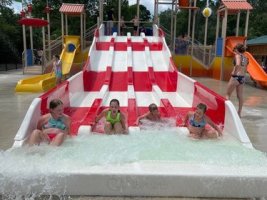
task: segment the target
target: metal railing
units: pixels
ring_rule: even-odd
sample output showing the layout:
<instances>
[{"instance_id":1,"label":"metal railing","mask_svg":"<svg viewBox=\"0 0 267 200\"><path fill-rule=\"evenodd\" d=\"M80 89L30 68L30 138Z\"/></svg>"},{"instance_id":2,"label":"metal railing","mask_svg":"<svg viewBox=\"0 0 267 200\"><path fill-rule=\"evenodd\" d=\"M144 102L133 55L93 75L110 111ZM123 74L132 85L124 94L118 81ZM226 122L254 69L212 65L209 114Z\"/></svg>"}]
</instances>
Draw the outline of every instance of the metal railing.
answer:
<instances>
[{"instance_id":1,"label":"metal railing","mask_svg":"<svg viewBox=\"0 0 267 200\"><path fill-rule=\"evenodd\" d=\"M215 46L213 45L205 46L195 39L193 43L190 39L184 40L186 39L180 38L182 39L176 39L175 48L175 54L182 55L192 55L196 61L203 65L204 67L208 69L211 65L216 55L215 54Z\"/></svg>"}]
</instances>

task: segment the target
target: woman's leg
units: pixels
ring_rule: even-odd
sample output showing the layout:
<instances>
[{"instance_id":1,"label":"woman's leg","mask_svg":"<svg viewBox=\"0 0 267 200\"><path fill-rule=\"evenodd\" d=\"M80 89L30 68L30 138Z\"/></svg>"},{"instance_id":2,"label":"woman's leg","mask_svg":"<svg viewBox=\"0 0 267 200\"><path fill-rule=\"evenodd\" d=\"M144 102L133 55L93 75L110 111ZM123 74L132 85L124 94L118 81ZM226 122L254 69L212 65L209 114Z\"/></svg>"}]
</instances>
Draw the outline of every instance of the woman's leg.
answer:
<instances>
[{"instance_id":1,"label":"woman's leg","mask_svg":"<svg viewBox=\"0 0 267 200\"><path fill-rule=\"evenodd\" d=\"M239 101L238 113L239 117L241 117L241 113L243 105L244 100L243 97L243 84L239 84L236 88L237 97Z\"/></svg>"},{"instance_id":2,"label":"woman's leg","mask_svg":"<svg viewBox=\"0 0 267 200\"><path fill-rule=\"evenodd\" d=\"M236 87L236 80L231 77L228 84L226 94L226 99L229 100L232 93Z\"/></svg>"}]
</instances>

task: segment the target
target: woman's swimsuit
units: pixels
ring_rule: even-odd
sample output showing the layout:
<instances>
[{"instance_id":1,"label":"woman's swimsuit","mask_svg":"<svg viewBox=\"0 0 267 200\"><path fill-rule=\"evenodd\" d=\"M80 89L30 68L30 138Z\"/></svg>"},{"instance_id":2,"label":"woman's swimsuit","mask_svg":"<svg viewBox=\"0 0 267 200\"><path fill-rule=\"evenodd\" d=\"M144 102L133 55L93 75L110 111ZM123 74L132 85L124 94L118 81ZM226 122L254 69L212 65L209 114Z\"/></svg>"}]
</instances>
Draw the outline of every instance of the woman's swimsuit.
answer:
<instances>
[{"instance_id":1,"label":"woman's swimsuit","mask_svg":"<svg viewBox=\"0 0 267 200\"><path fill-rule=\"evenodd\" d=\"M199 122L195 121L194 116L194 114L191 118L190 116L189 123L190 125L194 127L199 127L200 128L205 127L206 123L206 122L203 117L202 120Z\"/></svg>"},{"instance_id":2,"label":"woman's swimsuit","mask_svg":"<svg viewBox=\"0 0 267 200\"><path fill-rule=\"evenodd\" d=\"M120 112L117 112L116 117L114 118L112 118L111 113L111 111L108 111L106 118L106 121L110 122L113 127L114 125L114 124L121 121Z\"/></svg>"},{"instance_id":3,"label":"woman's swimsuit","mask_svg":"<svg viewBox=\"0 0 267 200\"><path fill-rule=\"evenodd\" d=\"M241 75L232 75L233 78L238 81L239 84L244 84L245 82L245 76ZM247 66L248 62L248 61L247 57L246 57L241 54L240 53L241 61L241 66L243 67ZM236 65L236 62L234 58L233 64Z\"/></svg>"},{"instance_id":4,"label":"woman's swimsuit","mask_svg":"<svg viewBox=\"0 0 267 200\"><path fill-rule=\"evenodd\" d=\"M51 117L46 124L43 125L43 129L53 128L57 128L59 129L64 130L66 129L66 125L65 125L62 117L58 118L60 119L55 119ZM53 133L48 133L48 135L51 141L57 134Z\"/></svg>"}]
</instances>

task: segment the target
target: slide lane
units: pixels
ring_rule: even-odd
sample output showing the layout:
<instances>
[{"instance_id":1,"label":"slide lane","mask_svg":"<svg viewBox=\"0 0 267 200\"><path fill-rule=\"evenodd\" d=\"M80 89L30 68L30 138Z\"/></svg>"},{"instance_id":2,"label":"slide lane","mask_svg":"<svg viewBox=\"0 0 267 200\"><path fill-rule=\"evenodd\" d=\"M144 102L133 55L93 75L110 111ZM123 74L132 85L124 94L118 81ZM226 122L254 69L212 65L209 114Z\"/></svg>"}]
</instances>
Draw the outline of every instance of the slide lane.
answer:
<instances>
[{"instance_id":1,"label":"slide lane","mask_svg":"<svg viewBox=\"0 0 267 200\"><path fill-rule=\"evenodd\" d=\"M120 101L121 111L126 114L129 131L140 128L134 124L137 117L148 111L148 105L156 102L163 117L169 117L176 118L178 127L181 123L182 119L189 110L193 110L198 103L202 102L208 105L208 109L207 114L216 124L220 124L223 128L225 133L231 133L244 144L251 144L232 104L219 95L192 79L177 71L163 36L157 35L157 28L154 36L143 36L138 37L127 35L129 36L104 36L100 34L102 29L96 31L99 35L95 34L94 40L89 52L89 56L83 71L73 76L59 86L45 93L39 97L32 109L36 109L35 113L43 114L48 112L48 102L55 97L61 98L65 105L65 112L72 117L71 131L75 135L82 131L99 131L99 127L94 126L95 116L108 107L111 99L115 98ZM33 113L31 109L27 115L15 139L15 145L21 145L31 131L31 126L29 122L35 125L37 117L32 118Z\"/></svg>"}]
</instances>

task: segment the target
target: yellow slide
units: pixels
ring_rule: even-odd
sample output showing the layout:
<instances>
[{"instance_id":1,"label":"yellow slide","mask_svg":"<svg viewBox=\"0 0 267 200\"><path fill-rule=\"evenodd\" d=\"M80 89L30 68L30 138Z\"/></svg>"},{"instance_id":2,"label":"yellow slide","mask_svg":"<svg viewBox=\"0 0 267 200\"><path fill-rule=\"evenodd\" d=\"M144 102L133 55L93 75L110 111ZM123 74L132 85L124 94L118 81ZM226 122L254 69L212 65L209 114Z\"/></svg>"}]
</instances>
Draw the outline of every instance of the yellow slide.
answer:
<instances>
[{"instance_id":1,"label":"yellow slide","mask_svg":"<svg viewBox=\"0 0 267 200\"><path fill-rule=\"evenodd\" d=\"M55 74L51 75L51 73L46 73L48 74L39 75L32 77L20 80L17 84L15 90L17 92L43 92L48 90L54 87L55 85ZM62 63L62 70L63 76L69 74L71 69L74 58L76 53L80 46L80 37L78 36L65 36L64 39L64 47L60 56Z\"/></svg>"}]
</instances>

